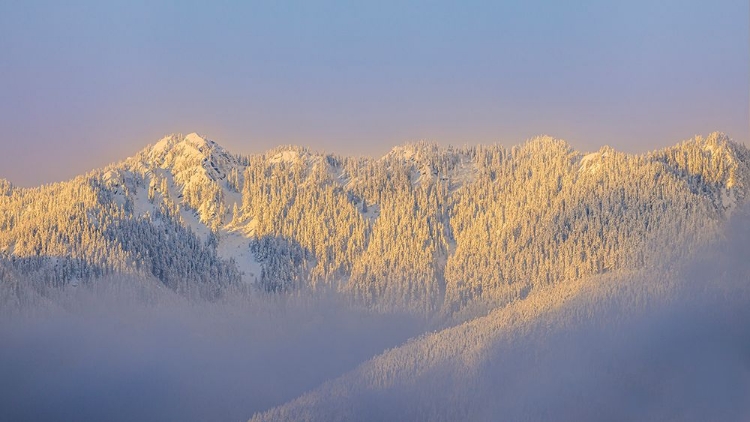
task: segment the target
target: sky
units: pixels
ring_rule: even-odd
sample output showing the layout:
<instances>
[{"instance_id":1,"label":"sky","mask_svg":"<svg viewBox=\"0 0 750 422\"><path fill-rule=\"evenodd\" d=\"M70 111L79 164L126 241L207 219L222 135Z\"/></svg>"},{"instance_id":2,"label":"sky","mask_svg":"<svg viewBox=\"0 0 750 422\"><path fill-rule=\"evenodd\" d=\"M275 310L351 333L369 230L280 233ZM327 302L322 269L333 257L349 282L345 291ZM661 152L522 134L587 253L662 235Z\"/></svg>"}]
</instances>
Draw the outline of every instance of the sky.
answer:
<instances>
[{"instance_id":1,"label":"sky","mask_svg":"<svg viewBox=\"0 0 750 422\"><path fill-rule=\"evenodd\" d=\"M750 12L747 0L517 1L412 2L390 1L196 2L192 1L50 2L1 0L0 7L0 177L24 187L62 180L125 158L170 133L201 133L236 153L259 153L281 144L295 144L333 153L380 156L398 144L425 139L444 145L495 143L514 145L544 133L566 140L579 150L590 151L606 145L628 152L644 152L719 130L750 146Z\"/></svg>"}]
</instances>

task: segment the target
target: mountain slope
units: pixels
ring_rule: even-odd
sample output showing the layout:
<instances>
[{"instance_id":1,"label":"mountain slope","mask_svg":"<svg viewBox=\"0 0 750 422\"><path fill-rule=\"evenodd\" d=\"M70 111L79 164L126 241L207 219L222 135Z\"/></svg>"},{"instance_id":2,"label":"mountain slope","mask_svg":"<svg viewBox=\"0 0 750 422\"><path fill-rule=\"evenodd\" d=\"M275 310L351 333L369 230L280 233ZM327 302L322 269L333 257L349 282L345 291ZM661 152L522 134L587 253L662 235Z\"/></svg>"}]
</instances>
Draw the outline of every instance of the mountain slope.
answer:
<instances>
[{"instance_id":1,"label":"mountain slope","mask_svg":"<svg viewBox=\"0 0 750 422\"><path fill-rule=\"evenodd\" d=\"M750 386L746 357L750 350L748 332L748 305L750 301L750 252L743 246L750 237L750 216L746 213L730 223L725 239L701 250L699 258L637 273L599 276L539 290L488 315L454 327L421 336L363 363L359 368L284 405L255 416L252 421L276 420L573 420L745 420L750 411L746 401Z\"/></svg>"},{"instance_id":2,"label":"mountain slope","mask_svg":"<svg viewBox=\"0 0 750 422\"><path fill-rule=\"evenodd\" d=\"M169 136L126 160L68 181L31 189L18 189L6 182L0 183L0 254L18 271L42 271L49 285L61 286L117 272L151 276L178 292L221 295L228 287L282 292L302 288L332 287L364 305L383 312L397 310L467 319L523 297L535 290L595 275L646 268L662 260L692 253L698 246L718 236L720 225L748 199L750 153L721 134L690 140L670 148L641 155L622 154L606 147L587 155L574 151L566 142L543 136L509 149L498 145L444 149L424 142L398 147L379 160L316 153L302 147L282 147L254 156L233 155L214 142L195 134Z\"/></svg>"}]
</instances>

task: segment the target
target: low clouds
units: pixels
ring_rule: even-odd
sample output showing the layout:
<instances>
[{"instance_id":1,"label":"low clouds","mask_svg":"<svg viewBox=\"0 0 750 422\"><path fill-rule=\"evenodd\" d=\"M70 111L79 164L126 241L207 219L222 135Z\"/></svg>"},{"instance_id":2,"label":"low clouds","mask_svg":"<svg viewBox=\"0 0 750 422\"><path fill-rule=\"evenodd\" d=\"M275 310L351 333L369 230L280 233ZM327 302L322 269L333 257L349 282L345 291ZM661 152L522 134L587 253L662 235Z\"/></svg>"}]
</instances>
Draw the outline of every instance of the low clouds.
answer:
<instances>
[{"instance_id":1,"label":"low clouds","mask_svg":"<svg viewBox=\"0 0 750 422\"><path fill-rule=\"evenodd\" d=\"M244 298L221 303L195 303L164 293L147 301L125 281L108 280L115 288L67 293L52 307L33 315L8 317L0 321L0 336L3 340L0 357L0 420L123 420L244 420L254 413L282 403L350 369L376 353L400 343L420 331L420 323L412 318L400 316L377 316L351 310L333 297L252 299Z\"/></svg>"}]
</instances>

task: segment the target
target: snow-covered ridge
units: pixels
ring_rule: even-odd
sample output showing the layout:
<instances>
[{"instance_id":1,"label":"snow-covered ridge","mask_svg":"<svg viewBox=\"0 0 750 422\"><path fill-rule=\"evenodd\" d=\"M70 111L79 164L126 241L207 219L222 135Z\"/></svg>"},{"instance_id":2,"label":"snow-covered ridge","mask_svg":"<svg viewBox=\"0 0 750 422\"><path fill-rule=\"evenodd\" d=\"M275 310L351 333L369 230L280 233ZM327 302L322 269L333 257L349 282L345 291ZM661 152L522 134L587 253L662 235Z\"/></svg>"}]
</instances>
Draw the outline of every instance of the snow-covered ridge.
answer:
<instances>
[{"instance_id":1,"label":"snow-covered ridge","mask_svg":"<svg viewBox=\"0 0 750 422\"><path fill-rule=\"evenodd\" d=\"M274 164L282 163L289 164L304 164L309 162L313 155L310 151L305 148L289 146L272 149L266 154L269 163Z\"/></svg>"},{"instance_id":2,"label":"snow-covered ridge","mask_svg":"<svg viewBox=\"0 0 750 422\"><path fill-rule=\"evenodd\" d=\"M600 151L586 154L582 156L579 162L580 167L579 172L585 172L590 174L594 174L600 170L604 161L610 156L610 148L604 146Z\"/></svg>"},{"instance_id":3,"label":"snow-covered ridge","mask_svg":"<svg viewBox=\"0 0 750 422\"><path fill-rule=\"evenodd\" d=\"M378 161L389 166L405 165L409 168L411 182L416 185L428 183L435 181L450 181L452 191L474 180L477 168L468 150L462 149L456 149L452 147L444 148L435 143L420 141L394 147Z\"/></svg>"},{"instance_id":4,"label":"snow-covered ridge","mask_svg":"<svg viewBox=\"0 0 750 422\"><path fill-rule=\"evenodd\" d=\"M146 163L159 168L177 170L176 173L189 167L201 166L206 172L209 177L215 180L223 180L232 169L240 166L237 159L217 143L195 133L191 133L185 136L179 135L172 135L162 139L154 145L143 150L138 157Z\"/></svg>"},{"instance_id":5,"label":"snow-covered ridge","mask_svg":"<svg viewBox=\"0 0 750 422\"><path fill-rule=\"evenodd\" d=\"M251 156L235 156L208 138L191 134L167 136L128 159L68 182L31 189L5 188L13 194L0 196L0 249L21 257L49 255L83 262L100 272L148 268L167 283L176 274L207 280L216 275L199 271L223 271L224 280L237 280L230 268L273 290L323 283L337 286L375 307L454 313L481 301L489 306L522 297L535 287L600 273L643 267L674 240L711 239L722 220L747 201L750 152L718 134L647 154L626 154L607 148L583 156L563 141L549 137L536 138L510 149L499 145L449 148L423 142L397 147L380 159L328 155L289 145ZM252 242L269 250L267 262L257 261L249 248ZM289 271L295 261L310 266L303 272ZM169 262L183 262L176 273L168 271ZM272 248L287 248L275 256ZM187 262L197 259L194 269ZM178 252L191 258L172 256Z\"/></svg>"}]
</instances>

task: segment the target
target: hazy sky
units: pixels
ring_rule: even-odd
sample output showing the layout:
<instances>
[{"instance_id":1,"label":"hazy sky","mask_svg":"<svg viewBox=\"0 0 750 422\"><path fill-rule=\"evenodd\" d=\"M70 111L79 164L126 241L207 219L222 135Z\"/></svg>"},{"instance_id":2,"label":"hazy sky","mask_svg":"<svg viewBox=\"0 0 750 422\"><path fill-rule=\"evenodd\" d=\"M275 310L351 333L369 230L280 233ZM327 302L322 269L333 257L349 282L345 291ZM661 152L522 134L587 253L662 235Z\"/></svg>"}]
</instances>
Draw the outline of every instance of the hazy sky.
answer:
<instances>
[{"instance_id":1,"label":"hazy sky","mask_svg":"<svg viewBox=\"0 0 750 422\"><path fill-rule=\"evenodd\" d=\"M422 139L457 145L496 142L512 145L541 133L561 137L583 151L606 145L632 152L649 150L720 129L739 142L750 142L749 106L750 74L749 12L747 0L618 0L450 2L317 2L156 2L43 2L0 0L0 176L24 186L64 179L128 156L168 133L198 131L236 152L252 153L290 142L337 153L380 155L399 143Z\"/></svg>"}]
</instances>

